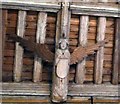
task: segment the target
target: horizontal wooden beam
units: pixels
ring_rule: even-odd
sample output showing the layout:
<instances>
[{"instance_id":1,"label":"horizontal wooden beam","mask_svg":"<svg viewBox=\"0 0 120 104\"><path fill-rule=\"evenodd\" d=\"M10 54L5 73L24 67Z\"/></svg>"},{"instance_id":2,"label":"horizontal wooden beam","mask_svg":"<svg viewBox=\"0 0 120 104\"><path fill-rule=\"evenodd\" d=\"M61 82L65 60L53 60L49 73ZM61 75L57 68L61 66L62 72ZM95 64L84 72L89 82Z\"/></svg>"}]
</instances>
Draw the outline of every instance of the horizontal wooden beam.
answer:
<instances>
[{"instance_id":1,"label":"horizontal wooden beam","mask_svg":"<svg viewBox=\"0 0 120 104\"><path fill-rule=\"evenodd\" d=\"M2 0L2 6L0 6L0 8L7 9L12 9L27 10L37 11L48 12L56 12L60 9L60 5L57 4L59 3L54 4L56 3L52 4L54 3L49 3L41 2L37 0L36 1L30 0L26 1L20 0L13 0L5 1L7 0Z\"/></svg>"},{"instance_id":2,"label":"horizontal wooden beam","mask_svg":"<svg viewBox=\"0 0 120 104\"><path fill-rule=\"evenodd\" d=\"M118 12L119 10L118 4L107 4L107 3L103 5L102 3L83 3L85 2L81 3L83 2L79 3L79 5L73 4L70 5L70 10L72 10L72 14L77 14L90 15L99 16L114 17L120 17L120 13ZM55 2L51 3L49 2L45 3L47 2L43 2L36 0L26 0L28 1L20 0L13 0L5 1L7 0L2 0L2 6L0 6L0 8L7 9L13 9L28 10L38 11L53 12L58 12L56 11L60 10L61 6L60 3L58 5L58 2L62 2L60 1L62 0L59 0Z\"/></svg>"},{"instance_id":3,"label":"horizontal wooden beam","mask_svg":"<svg viewBox=\"0 0 120 104\"><path fill-rule=\"evenodd\" d=\"M89 4L91 3L86 4L88 3L82 3L78 5L71 5L70 8L72 10L72 14L76 14L89 15L99 16L112 17L120 17L120 12L118 12L119 10L119 8L117 4L116 5L114 4L108 4L110 5L106 4L99 4L101 3L97 4L91 4L93 3Z\"/></svg>"},{"instance_id":4,"label":"horizontal wooden beam","mask_svg":"<svg viewBox=\"0 0 120 104\"><path fill-rule=\"evenodd\" d=\"M35 103L44 104L42 103L49 104L53 104L50 99L50 96L4 96L3 94L2 98L2 102L5 103ZM78 104L89 103L90 104L91 102L91 97L68 97L67 102L66 100L65 104L75 104L73 103L77 104L80 103ZM114 97L115 98L108 97L104 98L106 97L102 98L104 97L96 97L98 98L94 97L93 98L93 103L104 103L102 102L107 103L111 103L112 104L113 103L118 104L119 101L120 103L120 100L118 98Z\"/></svg>"},{"instance_id":5,"label":"horizontal wooden beam","mask_svg":"<svg viewBox=\"0 0 120 104\"><path fill-rule=\"evenodd\" d=\"M50 84L40 83L33 83L35 84L31 83L2 83L2 89L3 87L2 92L0 89L0 95L7 96L49 96L50 94L50 90L51 86ZM118 97L118 85L106 84L97 85L93 84L89 85L87 84L83 85L75 84L70 84L68 88L68 96L88 97L92 96L95 97Z\"/></svg>"}]
</instances>

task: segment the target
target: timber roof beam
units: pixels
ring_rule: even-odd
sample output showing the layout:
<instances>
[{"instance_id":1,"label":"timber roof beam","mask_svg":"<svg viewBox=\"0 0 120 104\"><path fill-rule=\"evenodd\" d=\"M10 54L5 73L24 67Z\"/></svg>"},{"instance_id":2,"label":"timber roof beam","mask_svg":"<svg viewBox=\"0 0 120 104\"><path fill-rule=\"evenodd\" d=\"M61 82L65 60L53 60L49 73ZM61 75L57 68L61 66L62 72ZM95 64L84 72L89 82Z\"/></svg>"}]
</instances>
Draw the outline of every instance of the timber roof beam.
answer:
<instances>
[{"instance_id":1,"label":"timber roof beam","mask_svg":"<svg viewBox=\"0 0 120 104\"><path fill-rule=\"evenodd\" d=\"M118 4L109 4L105 3L104 5L101 3L88 3L90 2L86 3L82 2L77 4L71 2L70 9L72 12L72 14L76 14L89 15L99 16L114 17L120 17L119 6ZM60 10L61 8L61 3L59 3L63 0L52 0L57 2L43 2L36 0L33 1L33 0L26 1L22 0L13 0L5 1L7 0L2 0L2 6L0 8L7 9L12 9L27 10L39 11L48 12L56 12Z\"/></svg>"}]
</instances>

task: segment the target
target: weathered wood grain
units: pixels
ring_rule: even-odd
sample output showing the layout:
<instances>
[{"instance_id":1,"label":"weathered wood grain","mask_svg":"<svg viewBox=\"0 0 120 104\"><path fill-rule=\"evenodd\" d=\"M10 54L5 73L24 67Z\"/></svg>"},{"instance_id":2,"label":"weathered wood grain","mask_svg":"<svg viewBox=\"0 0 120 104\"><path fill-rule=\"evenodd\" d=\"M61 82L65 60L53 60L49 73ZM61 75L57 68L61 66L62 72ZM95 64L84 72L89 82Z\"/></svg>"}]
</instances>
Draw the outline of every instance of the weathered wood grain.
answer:
<instances>
[{"instance_id":1,"label":"weathered wood grain","mask_svg":"<svg viewBox=\"0 0 120 104\"><path fill-rule=\"evenodd\" d=\"M95 80L94 78L96 84L101 84L102 82L103 67L104 55L104 47L101 47L99 51L97 51L96 60L95 68L94 72L95 71L94 76ZM98 31L97 36L97 42L104 40L106 27L106 18L104 17L99 17L98 22L98 28L97 33Z\"/></svg>"},{"instance_id":2,"label":"weathered wood grain","mask_svg":"<svg viewBox=\"0 0 120 104\"><path fill-rule=\"evenodd\" d=\"M119 63L119 56L120 58L119 53L120 53L119 50L120 52L119 46L120 48L119 44L120 46L120 38L119 40L120 36L119 37L120 33L120 19L118 18L117 17L115 24L116 22L115 35L115 40L114 53L113 57L114 56L113 62L113 66L112 79L112 83L114 84L118 84L118 71L120 70Z\"/></svg>"},{"instance_id":3,"label":"weathered wood grain","mask_svg":"<svg viewBox=\"0 0 120 104\"><path fill-rule=\"evenodd\" d=\"M87 16L81 16L80 19L80 26L79 39L79 45L82 45L83 47L86 46L87 42L87 37L88 29L89 17ZM85 59L82 60L82 61L78 63L76 71L76 78L75 79L76 83L83 84L85 76L85 62L86 64Z\"/></svg>"},{"instance_id":4,"label":"weathered wood grain","mask_svg":"<svg viewBox=\"0 0 120 104\"><path fill-rule=\"evenodd\" d=\"M36 34L36 42L39 43L44 44L45 43L46 31L46 26L47 18L47 14L45 13L40 12L38 15L37 31ZM35 82L38 82L42 80L42 60L36 56L35 55L34 64L33 81Z\"/></svg>"},{"instance_id":5,"label":"weathered wood grain","mask_svg":"<svg viewBox=\"0 0 120 104\"><path fill-rule=\"evenodd\" d=\"M21 80L22 65L23 55L23 48L21 46L20 47L18 43L16 43L15 56L15 61L14 59L15 64L14 69L14 81L16 82L20 82ZM23 37L24 36L25 26L26 15L26 11L19 11L18 18L17 33L17 35Z\"/></svg>"}]
</instances>

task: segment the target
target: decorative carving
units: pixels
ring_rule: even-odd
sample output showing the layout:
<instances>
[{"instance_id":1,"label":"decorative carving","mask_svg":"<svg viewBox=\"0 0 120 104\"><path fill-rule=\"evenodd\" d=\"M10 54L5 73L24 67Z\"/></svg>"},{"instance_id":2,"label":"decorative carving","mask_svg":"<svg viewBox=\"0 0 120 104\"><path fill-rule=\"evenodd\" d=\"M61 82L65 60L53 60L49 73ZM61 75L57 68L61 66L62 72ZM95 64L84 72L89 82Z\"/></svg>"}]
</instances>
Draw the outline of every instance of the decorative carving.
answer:
<instances>
[{"instance_id":1,"label":"decorative carving","mask_svg":"<svg viewBox=\"0 0 120 104\"><path fill-rule=\"evenodd\" d=\"M94 45L89 46L89 45L84 47L82 46L77 47L71 55L68 48L69 46L68 42L69 43L67 38L61 38L59 41L59 42L58 46L56 50L56 54L52 53L45 44L43 44L32 42L29 40L27 40L15 35L10 35L10 38L14 40L15 41L19 42L21 46L22 45L26 49L32 52L37 55L44 60L49 62L53 62L54 61L53 79L52 92L52 101L55 102L63 102L67 100L68 86L68 81L69 65L71 64L75 64L80 61L86 57L90 54L94 54L95 52L96 51L107 42L109 41L107 40L99 42ZM55 57L55 62L54 59L54 55Z\"/></svg>"},{"instance_id":2,"label":"decorative carving","mask_svg":"<svg viewBox=\"0 0 120 104\"><path fill-rule=\"evenodd\" d=\"M17 42L27 50L32 52L37 55L45 61L49 62L53 62L54 60L54 58L55 54L50 51L46 44L42 44L33 42L33 41L22 38L16 35L9 35L9 38ZM109 42L109 39L105 39L107 40L101 41L93 45L86 45L85 47L81 46L77 47L70 56L70 64L69 62L70 66L72 64L78 63L77 62L82 60L83 58L88 56L88 55L96 53L94 52L98 50L99 50L100 47L105 45L105 44ZM59 47L58 51L57 51L59 55L63 53L66 53L64 54L69 53L66 51L70 51L68 49L68 40L66 39L60 39L59 43ZM69 56L64 55L60 57L66 56L65 57L67 58Z\"/></svg>"},{"instance_id":3,"label":"decorative carving","mask_svg":"<svg viewBox=\"0 0 120 104\"><path fill-rule=\"evenodd\" d=\"M61 78L65 78L67 76L69 69L70 58L70 54L68 48L68 40L66 39L60 39L59 44L59 46L57 50L56 51L56 59L55 57L56 61L55 64L56 68L56 72L57 76Z\"/></svg>"}]
</instances>

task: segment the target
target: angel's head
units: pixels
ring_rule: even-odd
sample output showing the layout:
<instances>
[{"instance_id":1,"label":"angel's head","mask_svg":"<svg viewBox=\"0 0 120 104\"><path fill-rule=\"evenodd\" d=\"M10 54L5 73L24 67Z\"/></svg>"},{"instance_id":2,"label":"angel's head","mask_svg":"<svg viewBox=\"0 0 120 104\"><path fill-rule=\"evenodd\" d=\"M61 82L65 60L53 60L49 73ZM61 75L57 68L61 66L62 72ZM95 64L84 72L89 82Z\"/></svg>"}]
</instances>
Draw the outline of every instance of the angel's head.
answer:
<instances>
[{"instance_id":1,"label":"angel's head","mask_svg":"<svg viewBox=\"0 0 120 104\"><path fill-rule=\"evenodd\" d=\"M61 38L59 41L59 49L63 50L68 49L68 48L69 43L68 45L68 39L64 38Z\"/></svg>"}]
</instances>

